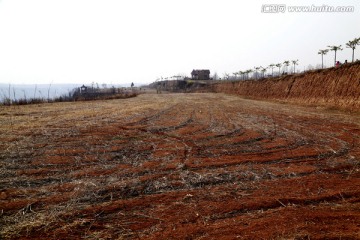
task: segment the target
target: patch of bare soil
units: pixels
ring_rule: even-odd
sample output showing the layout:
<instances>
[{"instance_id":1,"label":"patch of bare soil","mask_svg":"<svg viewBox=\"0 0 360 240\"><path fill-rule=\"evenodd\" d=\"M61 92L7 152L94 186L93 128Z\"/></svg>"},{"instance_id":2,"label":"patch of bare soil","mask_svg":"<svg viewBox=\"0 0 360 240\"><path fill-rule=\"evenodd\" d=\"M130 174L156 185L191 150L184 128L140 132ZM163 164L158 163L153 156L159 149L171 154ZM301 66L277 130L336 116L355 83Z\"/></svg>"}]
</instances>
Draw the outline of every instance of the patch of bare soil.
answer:
<instances>
[{"instance_id":1,"label":"patch of bare soil","mask_svg":"<svg viewBox=\"0 0 360 240\"><path fill-rule=\"evenodd\" d=\"M0 108L0 239L249 239L360 239L360 116L319 108L310 108L242 99L238 97L220 94L179 94L149 95L145 94L136 98L120 100L48 104Z\"/></svg>"}]
</instances>

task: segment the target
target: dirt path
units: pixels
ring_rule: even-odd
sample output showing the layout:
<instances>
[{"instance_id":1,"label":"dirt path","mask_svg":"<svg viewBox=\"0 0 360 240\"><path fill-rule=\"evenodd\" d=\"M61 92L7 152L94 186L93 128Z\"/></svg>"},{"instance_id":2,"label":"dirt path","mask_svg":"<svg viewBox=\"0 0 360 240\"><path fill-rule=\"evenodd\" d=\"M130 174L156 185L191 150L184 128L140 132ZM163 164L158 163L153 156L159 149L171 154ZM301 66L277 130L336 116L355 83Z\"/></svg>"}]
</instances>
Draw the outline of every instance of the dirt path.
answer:
<instances>
[{"instance_id":1,"label":"dirt path","mask_svg":"<svg viewBox=\"0 0 360 240\"><path fill-rule=\"evenodd\" d=\"M52 239L234 239L360 239L360 116L317 108L307 108L290 105L248 100L222 94L178 94L146 95L124 100L48 104L6 108L0 107L0 238L33 239L43 238Z\"/></svg>"}]
</instances>

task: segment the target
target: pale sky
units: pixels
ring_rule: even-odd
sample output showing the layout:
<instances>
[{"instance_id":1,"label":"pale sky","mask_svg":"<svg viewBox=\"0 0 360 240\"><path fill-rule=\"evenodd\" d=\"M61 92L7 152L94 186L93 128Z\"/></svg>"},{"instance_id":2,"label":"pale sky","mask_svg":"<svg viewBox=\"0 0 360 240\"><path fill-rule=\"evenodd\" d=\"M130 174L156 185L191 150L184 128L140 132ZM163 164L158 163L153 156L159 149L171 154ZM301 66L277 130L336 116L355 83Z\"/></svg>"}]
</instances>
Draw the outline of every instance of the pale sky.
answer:
<instances>
[{"instance_id":1,"label":"pale sky","mask_svg":"<svg viewBox=\"0 0 360 240\"><path fill-rule=\"evenodd\" d=\"M161 77L168 77L180 74L190 75L191 69L210 69L211 73L217 72L220 77L224 74L270 64L299 59L298 70L313 65L321 64L321 57L317 53L319 49L326 49L328 45L342 45L345 49L338 53L338 61L351 60L351 50L345 47L345 43L360 36L359 26L360 20L360 1L354 0L330 1L320 0L302 1L277 1L204 0L59 0L0 0L0 83L23 84L75 83L84 84L93 82L118 84L131 82L138 83L150 83ZM297 13L286 11L282 13L261 13L262 5L271 3L282 4L289 6L320 6L324 4L331 6L354 6L354 12L346 13ZM324 58L326 65L332 65L334 53L330 51ZM360 45L355 52L355 59L360 57Z\"/></svg>"}]
</instances>

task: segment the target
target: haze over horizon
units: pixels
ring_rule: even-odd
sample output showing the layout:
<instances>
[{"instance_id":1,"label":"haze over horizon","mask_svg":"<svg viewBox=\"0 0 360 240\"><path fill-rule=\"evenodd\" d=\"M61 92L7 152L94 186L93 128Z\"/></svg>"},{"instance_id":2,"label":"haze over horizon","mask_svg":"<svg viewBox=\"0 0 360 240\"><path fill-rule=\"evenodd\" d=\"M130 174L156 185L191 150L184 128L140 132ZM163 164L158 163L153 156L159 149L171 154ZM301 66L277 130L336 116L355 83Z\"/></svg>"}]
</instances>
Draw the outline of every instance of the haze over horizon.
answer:
<instances>
[{"instance_id":1,"label":"haze over horizon","mask_svg":"<svg viewBox=\"0 0 360 240\"><path fill-rule=\"evenodd\" d=\"M337 53L337 58L342 62L346 59L351 62L351 49L345 47L345 43L360 36L358 29L360 2L354 0L334 1L304 0L284 1L280 2L258 0L245 3L237 0L150 0L117 1L71 0L54 1L42 0L0 0L0 83L11 84L39 84L60 83L89 84L93 82L113 84L126 84L133 81L135 84L150 83L161 77L168 77L180 74L189 76L192 69L210 69L212 75L215 71L221 77L225 72L230 74L240 70L252 69L256 66L266 66L270 64L299 59L297 69L302 70L310 65L315 66L321 63L321 56L317 54L319 49L326 49L328 45L342 45L344 50ZM262 13L262 6L274 3L289 6L354 6L354 12L302 12ZM329 52L324 58L324 65L329 66L333 65L334 52ZM355 59L360 58L360 49L355 49Z\"/></svg>"}]
</instances>

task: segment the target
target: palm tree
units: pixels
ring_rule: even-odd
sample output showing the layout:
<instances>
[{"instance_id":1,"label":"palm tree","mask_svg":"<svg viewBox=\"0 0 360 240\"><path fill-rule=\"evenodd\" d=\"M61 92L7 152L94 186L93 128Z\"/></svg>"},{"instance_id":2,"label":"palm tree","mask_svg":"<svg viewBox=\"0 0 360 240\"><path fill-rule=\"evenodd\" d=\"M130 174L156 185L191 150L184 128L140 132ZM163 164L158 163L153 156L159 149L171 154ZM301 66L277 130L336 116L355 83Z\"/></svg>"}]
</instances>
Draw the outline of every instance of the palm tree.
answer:
<instances>
[{"instance_id":1,"label":"palm tree","mask_svg":"<svg viewBox=\"0 0 360 240\"><path fill-rule=\"evenodd\" d=\"M334 51L335 52L335 56L334 65L336 65L336 54L339 49L340 51L344 49L341 48L341 45L338 46L328 46L330 51Z\"/></svg>"},{"instance_id":2,"label":"palm tree","mask_svg":"<svg viewBox=\"0 0 360 240\"><path fill-rule=\"evenodd\" d=\"M326 55L329 50L330 49L327 49L323 50L319 50L318 54L321 54L322 58L322 70L324 68L323 65L323 55Z\"/></svg>"},{"instance_id":3,"label":"palm tree","mask_svg":"<svg viewBox=\"0 0 360 240\"><path fill-rule=\"evenodd\" d=\"M279 77L281 75L281 71L280 71L282 64L280 63L276 64L275 66L279 68Z\"/></svg>"},{"instance_id":4,"label":"palm tree","mask_svg":"<svg viewBox=\"0 0 360 240\"><path fill-rule=\"evenodd\" d=\"M354 40L350 41L347 43L346 44L346 48L351 48L352 50L352 62L354 62L354 51L356 48L356 46L360 44L360 38L355 38Z\"/></svg>"},{"instance_id":5,"label":"palm tree","mask_svg":"<svg viewBox=\"0 0 360 240\"><path fill-rule=\"evenodd\" d=\"M269 67L271 68L272 72L272 78L273 76L273 68L277 65L273 64L270 64Z\"/></svg>"},{"instance_id":6,"label":"palm tree","mask_svg":"<svg viewBox=\"0 0 360 240\"><path fill-rule=\"evenodd\" d=\"M241 77L242 80L244 80L244 76L245 72L243 71L239 71L239 73Z\"/></svg>"},{"instance_id":7,"label":"palm tree","mask_svg":"<svg viewBox=\"0 0 360 240\"><path fill-rule=\"evenodd\" d=\"M287 72L288 68L289 64L290 66L290 61L286 60L287 61L283 61L285 62L283 63L285 67L285 72Z\"/></svg>"},{"instance_id":8,"label":"palm tree","mask_svg":"<svg viewBox=\"0 0 360 240\"><path fill-rule=\"evenodd\" d=\"M259 78L258 77L258 71L259 71L261 67L254 67L255 71L255 79Z\"/></svg>"},{"instance_id":9,"label":"palm tree","mask_svg":"<svg viewBox=\"0 0 360 240\"><path fill-rule=\"evenodd\" d=\"M262 78L266 77L265 76L265 72L267 71L267 68L261 67L262 69L261 70L262 74Z\"/></svg>"},{"instance_id":10,"label":"palm tree","mask_svg":"<svg viewBox=\"0 0 360 240\"><path fill-rule=\"evenodd\" d=\"M253 70L252 69L248 69L247 71L246 69L247 79L249 79L249 74L253 72Z\"/></svg>"},{"instance_id":11,"label":"palm tree","mask_svg":"<svg viewBox=\"0 0 360 240\"><path fill-rule=\"evenodd\" d=\"M237 80L237 78L238 72L234 72L233 75L235 76L235 80Z\"/></svg>"},{"instance_id":12,"label":"palm tree","mask_svg":"<svg viewBox=\"0 0 360 240\"><path fill-rule=\"evenodd\" d=\"M295 66L298 65L298 61L300 60L293 60L291 61L294 66L294 72L293 72L295 75L295 69L296 71Z\"/></svg>"}]
</instances>

